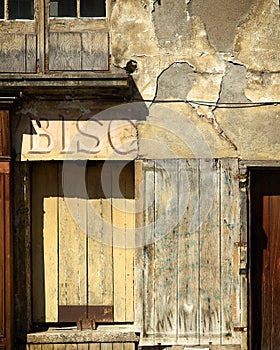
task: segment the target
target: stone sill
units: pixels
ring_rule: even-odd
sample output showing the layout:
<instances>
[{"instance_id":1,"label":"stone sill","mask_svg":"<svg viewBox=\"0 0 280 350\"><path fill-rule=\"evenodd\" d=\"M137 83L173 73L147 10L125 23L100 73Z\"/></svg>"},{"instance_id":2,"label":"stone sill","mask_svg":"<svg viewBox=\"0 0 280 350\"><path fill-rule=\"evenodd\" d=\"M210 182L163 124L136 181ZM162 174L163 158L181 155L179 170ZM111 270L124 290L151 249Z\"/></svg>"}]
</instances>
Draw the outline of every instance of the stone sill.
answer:
<instances>
[{"instance_id":1,"label":"stone sill","mask_svg":"<svg viewBox=\"0 0 280 350\"><path fill-rule=\"evenodd\" d=\"M139 336L135 332L127 330L117 329L108 329L86 330L80 331L75 328L49 328L48 330L43 332L31 333L27 335L27 344L66 343L122 343L120 342L129 343L135 343L139 342Z\"/></svg>"}]
</instances>

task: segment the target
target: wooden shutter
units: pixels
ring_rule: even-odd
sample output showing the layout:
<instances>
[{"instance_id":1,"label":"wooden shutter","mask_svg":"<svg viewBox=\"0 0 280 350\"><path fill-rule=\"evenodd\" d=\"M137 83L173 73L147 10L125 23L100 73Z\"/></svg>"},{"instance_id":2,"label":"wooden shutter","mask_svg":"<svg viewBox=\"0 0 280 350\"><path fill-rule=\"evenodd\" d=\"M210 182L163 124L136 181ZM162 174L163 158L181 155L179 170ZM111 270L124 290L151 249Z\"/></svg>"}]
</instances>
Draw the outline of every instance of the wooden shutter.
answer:
<instances>
[{"instance_id":1,"label":"wooden shutter","mask_svg":"<svg viewBox=\"0 0 280 350\"><path fill-rule=\"evenodd\" d=\"M236 177L238 170L238 160L225 159L217 161L213 160L179 159L175 160L143 161L141 198L143 207L142 224L143 229L142 238L144 243L141 269L143 269L142 293L137 293L142 300L137 301L143 304L143 344L152 345L164 337L165 343L174 344L185 342L189 345L208 345L210 341L214 344L236 344L240 343L240 333L234 331L234 327L240 325L240 286L239 263L239 248L233 243L239 241L240 232L239 219L240 214L239 195L239 183ZM136 275L140 276L140 271L136 270Z\"/></svg>"},{"instance_id":2,"label":"wooden shutter","mask_svg":"<svg viewBox=\"0 0 280 350\"><path fill-rule=\"evenodd\" d=\"M49 18L49 3L47 0L46 13L45 17L46 19L45 27L46 33L46 54L47 70L52 71L109 71L109 25L108 18ZM110 2L108 0L107 9L108 14Z\"/></svg>"}]
</instances>

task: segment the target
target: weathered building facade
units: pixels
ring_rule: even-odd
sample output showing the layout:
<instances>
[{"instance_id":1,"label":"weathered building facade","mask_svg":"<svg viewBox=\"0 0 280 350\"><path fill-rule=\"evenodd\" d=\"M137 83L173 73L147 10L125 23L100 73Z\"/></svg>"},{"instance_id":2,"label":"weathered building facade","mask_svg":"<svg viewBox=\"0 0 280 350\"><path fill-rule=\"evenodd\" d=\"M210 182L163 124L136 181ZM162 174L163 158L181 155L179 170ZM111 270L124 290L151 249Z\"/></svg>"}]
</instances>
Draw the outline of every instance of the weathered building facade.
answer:
<instances>
[{"instance_id":1,"label":"weathered building facade","mask_svg":"<svg viewBox=\"0 0 280 350\"><path fill-rule=\"evenodd\" d=\"M280 343L279 320L279 261L278 235L280 231L280 142L280 88L280 8L277 0L234 0L226 2L219 0L100 0L91 2L86 0L5 0L0 3L0 141L1 282L0 299L0 349L44 349L133 350L139 347L174 347L209 349L277 349Z\"/></svg>"}]
</instances>

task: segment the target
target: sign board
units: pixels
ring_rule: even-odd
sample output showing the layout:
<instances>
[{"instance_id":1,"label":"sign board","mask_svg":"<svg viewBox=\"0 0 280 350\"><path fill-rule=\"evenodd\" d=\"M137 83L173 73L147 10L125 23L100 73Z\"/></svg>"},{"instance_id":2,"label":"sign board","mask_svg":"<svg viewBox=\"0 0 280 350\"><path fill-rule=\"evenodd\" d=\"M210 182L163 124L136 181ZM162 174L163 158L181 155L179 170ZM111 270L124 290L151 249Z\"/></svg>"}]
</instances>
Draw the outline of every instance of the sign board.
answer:
<instances>
[{"instance_id":1,"label":"sign board","mask_svg":"<svg viewBox=\"0 0 280 350\"><path fill-rule=\"evenodd\" d=\"M54 120L46 117L40 118L31 115L21 117L14 131L14 148L17 155L17 160L27 161L42 160L72 160L87 159L91 160L122 159L126 159L131 160L136 158L137 154L137 142L136 121L127 118L102 120L95 117L83 117L67 119L62 116Z\"/></svg>"}]
</instances>

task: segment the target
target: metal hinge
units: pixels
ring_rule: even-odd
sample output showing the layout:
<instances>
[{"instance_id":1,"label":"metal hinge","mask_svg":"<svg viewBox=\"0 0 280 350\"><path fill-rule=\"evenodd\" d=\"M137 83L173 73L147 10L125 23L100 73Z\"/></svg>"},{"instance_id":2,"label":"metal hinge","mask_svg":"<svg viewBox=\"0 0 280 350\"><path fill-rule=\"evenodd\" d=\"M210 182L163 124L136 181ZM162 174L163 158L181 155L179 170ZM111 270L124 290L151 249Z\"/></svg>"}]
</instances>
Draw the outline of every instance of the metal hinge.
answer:
<instances>
[{"instance_id":1,"label":"metal hinge","mask_svg":"<svg viewBox=\"0 0 280 350\"><path fill-rule=\"evenodd\" d=\"M247 247L247 242L234 242L234 246L237 247Z\"/></svg>"},{"instance_id":2,"label":"metal hinge","mask_svg":"<svg viewBox=\"0 0 280 350\"><path fill-rule=\"evenodd\" d=\"M247 332L247 327L235 327L232 329L236 332Z\"/></svg>"}]
</instances>

